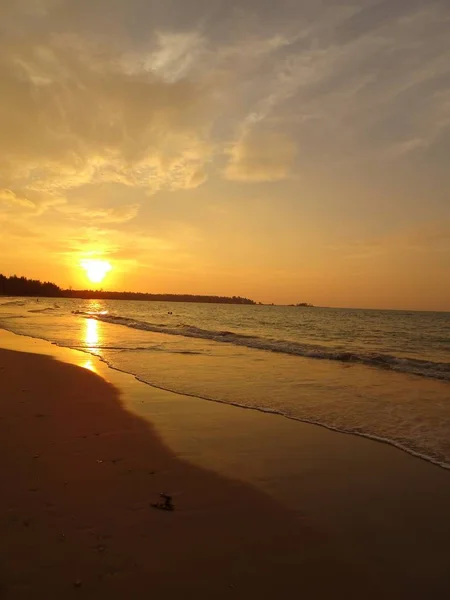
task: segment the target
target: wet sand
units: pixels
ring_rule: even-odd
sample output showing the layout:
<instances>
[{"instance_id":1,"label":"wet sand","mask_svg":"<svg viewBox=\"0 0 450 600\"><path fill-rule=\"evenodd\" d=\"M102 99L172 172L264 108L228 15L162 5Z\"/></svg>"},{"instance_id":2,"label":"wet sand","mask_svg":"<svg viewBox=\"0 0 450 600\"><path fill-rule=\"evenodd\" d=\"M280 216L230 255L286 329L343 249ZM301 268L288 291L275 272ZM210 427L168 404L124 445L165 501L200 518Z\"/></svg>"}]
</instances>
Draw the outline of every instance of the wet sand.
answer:
<instances>
[{"instance_id":1,"label":"wet sand","mask_svg":"<svg viewBox=\"0 0 450 600\"><path fill-rule=\"evenodd\" d=\"M2 598L169 598L287 598L292 596L314 598L344 597L358 598L363 585L364 597L370 597L378 584L357 562L342 556L333 539L258 489L180 460L161 440L149 423L124 409L117 390L93 372L39 355L0 350L0 478L3 486L0 501L0 590ZM151 505L161 503L160 492L171 495L174 511L162 510Z\"/></svg>"}]
</instances>

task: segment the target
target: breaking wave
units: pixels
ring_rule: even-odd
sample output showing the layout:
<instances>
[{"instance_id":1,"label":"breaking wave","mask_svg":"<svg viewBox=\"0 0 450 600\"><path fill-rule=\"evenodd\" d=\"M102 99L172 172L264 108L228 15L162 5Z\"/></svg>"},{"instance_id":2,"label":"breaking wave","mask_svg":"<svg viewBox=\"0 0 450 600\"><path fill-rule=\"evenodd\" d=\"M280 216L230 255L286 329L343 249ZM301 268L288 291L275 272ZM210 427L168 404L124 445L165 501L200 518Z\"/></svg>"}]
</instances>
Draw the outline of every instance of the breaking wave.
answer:
<instances>
[{"instance_id":1,"label":"breaking wave","mask_svg":"<svg viewBox=\"0 0 450 600\"><path fill-rule=\"evenodd\" d=\"M200 328L189 324L150 323L108 313L104 311L97 313L93 312L73 311L78 315L96 319L105 322L125 326L130 328L158 333L211 340L216 342L233 344L234 345L309 358L335 361L353 364L360 364L375 368L394 371L423 377L450 381L450 363L432 361L407 357L400 357L391 354L335 349L324 346L248 335L225 330L213 330Z\"/></svg>"},{"instance_id":2,"label":"breaking wave","mask_svg":"<svg viewBox=\"0 0 450 600\"><path fill-rule=\"evenodd\" d=\"M12 301L0 302L0 306L2 307L13 306L25 306L26 302L27 301L19 300L10 300Z\"/></svg>"}]
</instances>

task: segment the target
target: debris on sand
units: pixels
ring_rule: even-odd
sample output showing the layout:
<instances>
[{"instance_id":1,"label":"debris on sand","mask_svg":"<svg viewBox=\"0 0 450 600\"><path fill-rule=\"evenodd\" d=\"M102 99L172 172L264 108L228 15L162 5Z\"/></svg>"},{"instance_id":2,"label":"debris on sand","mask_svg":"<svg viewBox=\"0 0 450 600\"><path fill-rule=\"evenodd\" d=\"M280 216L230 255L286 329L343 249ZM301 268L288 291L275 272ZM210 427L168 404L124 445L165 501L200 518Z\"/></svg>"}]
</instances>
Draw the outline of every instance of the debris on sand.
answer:
<instances>
[{"instance_id":1,"label":"debris on sand","mask_svg":"<svg viewBox=\"0 0 450 600\"><path fill-rule=\"evenodd\" d=\"M174 511L174 507L171 496L161 492L160 496L162 500L161 502L151 504L151 507L162 510L170 511Z\"/></svg>"}]
</instances>

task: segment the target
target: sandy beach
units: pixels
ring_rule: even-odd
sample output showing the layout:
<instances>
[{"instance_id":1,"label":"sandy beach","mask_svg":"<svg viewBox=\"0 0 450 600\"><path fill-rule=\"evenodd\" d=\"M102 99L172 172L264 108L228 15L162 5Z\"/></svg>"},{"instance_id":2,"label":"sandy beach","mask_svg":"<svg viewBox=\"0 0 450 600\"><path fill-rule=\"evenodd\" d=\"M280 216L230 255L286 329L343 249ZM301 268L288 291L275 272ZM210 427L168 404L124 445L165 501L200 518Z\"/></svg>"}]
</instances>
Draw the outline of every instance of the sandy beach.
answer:
<instances>
[{"instance_id":1,"label":"sandy beach","mask_svg":"<svg viewBox=\"0 0 450 600\"><path fill-rule=\"evenodd\" d=\"M144 598L150 596L212 598L264 598L287 597L297 589L311 597L326 597L338 590L347 597L359 597L357 591L370 577L341 557L331 541L263 493L247 485L227 479L178 459L161 441L148 423L124 410L117 391L96 374L43 356L0 350L1 395L0 448L2 539L0 582L2 598L63 598L78 595L90 598ZM151 507L161 502L160 493L172 495L173 512Z\"/></svg>"},{"instance_id":2,"label":"sandy beach","mask_svg":"<svg viewBox=\"0 0 450 600\"><path fill-rule=\"evenodd\" d=\"M1 331L0 346L28 348L34 353L0 350L0 440L1 514L0 589L2 598L143 598L163 595L167 598L287 598L293 595L308 598L441 598L448 588L448 506L450 487L448 472L385 445L268 415L166 393L161 393L78 353ZM43 351L80 364L84 358L85 369L33 352ZM174 511L151 506L165 501L160 493L171 495ZM379 559L390 547L389 568ZM138 408L147 398L146 411ZM103 377L91 371L96 367Z\"/></svg>"},{"instance_id":3,"label":"sandy beach","mask_svg":"<svg viewBox=\"0 0 450 600\"><path fill-rule=\"evenodd\" d=\"M0 0L0 599L11 600L450 600L450 76L450 0Z\"/></svg>"}]
</instances>

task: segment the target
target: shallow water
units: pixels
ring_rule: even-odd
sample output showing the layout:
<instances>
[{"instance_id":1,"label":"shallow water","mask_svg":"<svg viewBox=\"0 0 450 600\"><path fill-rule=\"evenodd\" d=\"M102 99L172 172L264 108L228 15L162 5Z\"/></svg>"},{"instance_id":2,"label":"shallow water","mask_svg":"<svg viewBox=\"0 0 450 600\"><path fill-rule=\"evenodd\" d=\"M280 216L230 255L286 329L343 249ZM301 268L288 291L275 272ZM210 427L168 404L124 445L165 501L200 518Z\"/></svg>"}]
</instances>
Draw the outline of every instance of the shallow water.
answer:
<instances>
[{"instance_id":1,"label":"shallow water","mask_svg":"<svg viewBox=\"0 0 450 600\"><path fill-rule=\"evenodd\" d=\"M3 298L0 302L0 326L18 333L46 339L60 345L80 349L98 355L114 368L128 372L151 385L194 396L284 415L291 418L320 424L329 428L383 440L450 468L450 313L439 313L363 310L118 301L91 301L60 299L19 299Z\"/></svg>"}]
</instances>

